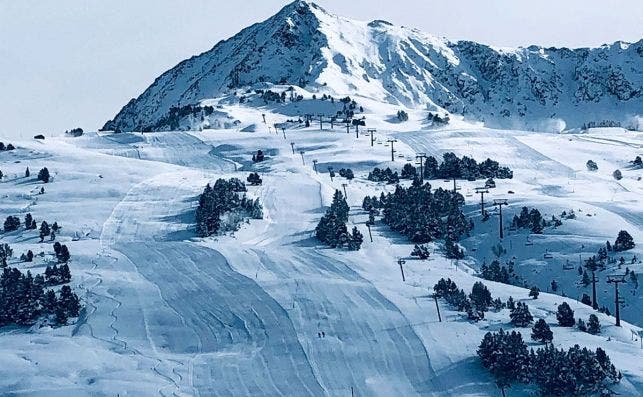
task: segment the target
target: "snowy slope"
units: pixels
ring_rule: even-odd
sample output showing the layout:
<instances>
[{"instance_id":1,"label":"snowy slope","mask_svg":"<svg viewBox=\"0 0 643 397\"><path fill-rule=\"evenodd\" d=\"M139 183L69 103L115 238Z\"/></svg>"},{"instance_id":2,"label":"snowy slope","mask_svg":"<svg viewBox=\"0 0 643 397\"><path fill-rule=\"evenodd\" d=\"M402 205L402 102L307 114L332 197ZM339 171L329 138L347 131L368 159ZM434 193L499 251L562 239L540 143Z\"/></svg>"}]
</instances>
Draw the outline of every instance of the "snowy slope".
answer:
<instances>
[{"instance_id":1,"label":"snowy slope","mask_svg":"<svg viewBox=\"0 0 643 397\"><path fill-rule=\"evenodd\" d=\"M643 255L640 170L626 169L626 160L641 152L642 133L603 131L593 134L563 135L466 127L414 132L367 114L379 128L373 148L368 137L315 127L286 129L286 139L267 128L289 116L267 112L267 124L262 123L262 110L234 104L220 109L256 127L251 132L238 129L140 134L88 134L80 138L55 138L42 142L17 142L17 151L3 152L2 215L33 213L36 219L58 220L63 227L58 239L71 247L73 283L87 309L75 324L57 329L0 329L0 395L30 396L137 395L144 396L274 395L331 396L359 395L378 396L490 396L499 392L474 355L476 348L486 331L513 328L506 309L473 324L440 301L443 322L438 322L435 304L427 293L440 277L449 277L466 290L477 280L474 273L497 240L497 217L481 224L476 198L466 195L477 183L460 181L468 213L476 221L475 236L464 242L471 256L456 264L441 257L439 244L434 244L430 261L408 259L412 246L378 222L373 229L373 244L367 239L359 252L327 249L312 238L314 228L334 190L347 183L351 222L367 236L361 198L394 188L365 180L372 166L400 167L418 151L439 154L448 149L480 159L490 155L515 169L515 179L499 181L490 198L507 197L507 190L515 190L506 213L518 211L521 205L535 206L550 215L572 207L590 213L536 238L533 248L524 247L525 234L509 232L503 243L511 256L516 255L520 274L544 290L554 276L568 297L543 292L538 300L529 299L527 289L485 281L494 296L526 301L533 315L551 323L556 347L579 345L604 348L625 377L615 390L624 396L643 394L643 371L638 340L631 337L643 322L640 290L624 285L623 328L614 327L614 318L599 314L603 332L598 336L556 326L555 306L567 300L578 317L587 318L593 310L578 302L577 277L560 269L566 257L576 258L579 240L586 243L585 256L622 228L630 230L638 246L625 255ZM248 188L251 197L261 197L265 218L243 226L235 235L206 239L194 238L193 212L203 186L219 177L243 177L253 168L263 174L264 186ZM1 237L18 253L51 249L33 234L22 230ZM26 165L34 170L46 165L55 177L43 196L35 194L40 185L21 176ZM350 182L311 170L315 158L319 168L350 166L357 176ZM270 160L256 168L249 160L251 152L260 147L270 154ZM601 283L598 300L613 310L611 287ZM42 261L26 264L13 259L10 265L42 272ZM591 157L600 165L597 173L584 172L584 162ZM391 162L386 139L397 137L395 162ZM406 256L406 282L402 282L396 260ZM621 167L625 177L617 183L610 176L612 168ZM511 396L528 396L533 391L515 386ZM541 260L545 248L554 253L554 260ZM305 153L292 155L290 141ZM434 187L451 185L442 181L430 181ZM631 268L640 274L643 269L639 263ZM71 241L77 231L83 238Z\"/></svg>"},{"instance_id":2,"label":"snowy slope","mask_svg":"<svg viewBox=\"0 0 643 397\"><path fill-rule=\"evenodd\" d=\"M266 21L248 27L230 39L220 42L209 51L186 60L163 74L137 98L130 101L103 129L128 131L161 128L156 124L174 107L196 104L203 100L250 88L265 88L271 84L306 85L310 91L338 96L357 96L412 109L442 109L494 127L560 131L566 128L576 128L585 123L612 120L626 127L640 128L639 119L643 105L643 40L633 44L618 42L596 48L575 49L530 47L514 49L497 49L473 42L453 42L404 27L394 26L384 21L360 22L332 15L313 3L297 0ZM223 123L221 114L215 113L210 122L213 126ZM192 121L186 128L198 129Z\"/></svg>"}]
</instances>

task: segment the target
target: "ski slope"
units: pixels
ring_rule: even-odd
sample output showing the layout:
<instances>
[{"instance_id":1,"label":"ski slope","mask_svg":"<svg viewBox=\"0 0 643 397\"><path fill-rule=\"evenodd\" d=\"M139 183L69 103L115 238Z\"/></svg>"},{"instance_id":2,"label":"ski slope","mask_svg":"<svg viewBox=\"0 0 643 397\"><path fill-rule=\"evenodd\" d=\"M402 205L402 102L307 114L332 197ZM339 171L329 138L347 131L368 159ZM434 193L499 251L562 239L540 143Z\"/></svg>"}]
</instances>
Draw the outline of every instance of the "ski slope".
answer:
<instances>
[{"instance_id":1,"label":"ski slope","mask_svg":"<svg viewBox=\"0 0 643 397\"><path fill-rule=\"evenodd\" d=\"M266 128L286 116L269 112L267 125L262 122L262 109L232 105L223 109L256 126L253 133L239 129L139 134L87 134L83 137L17 142L17 151L0 153L5 178L0 184L3 201L0 216L32 213L36 220L57 220L63 227L58 239L71 248L72 285L82 298L85 309L75 324L59 328L4 329L0 331L0 394L15 396L135 395L140 396L347 396L487 396L499 393L492 379L479 364L474 352L486 331L512 328L506 308L472 324L440 301L441 323L429 291L440 277L450 277L463 289L471 289L480 262L491 259L490 247L497 243L497 217L481 224L476 196L466 194L481 182L458 181L475 225L474 236L462 242L470 256L456 263L442 258L438 244L431 244L432 254L427 262L408 258L412 245L377 222L370 242L361 205L363 197L395 188L365 180L373 166L401 166L417 152L439 155L447 150L482 160L489 156L514 169L515 179L499 181L489 198L509 197L508 218L523 205L534 206L549 215L573 208L582 210L577 219L534 239L533 247L524 246L525 232L511 232L503 242L524 278L545 290L554 276L569 298L547 293L532 301L526 289L485 281L494 296L526 301L535 318L544 318L551 324L556 346L581 345L604 348L625 377L615 390L624 395L642 395L643 383L640 342L631 335L643 324L640 293L624 285L623 328L613 327L614 318L598 314L603 328L599 336L555 326L556 305L568 301L578 317L587 318L592 309L573 300L588 289L576 287L577 273L560 270L565 258L578 258L578 244L586 245L581 254L588 255L625 228L639 245L630 253L642 257L641 170L626 170L626 162L640 153L641 133L623 132L569 135L493 130L468 125L428 131L371 118L378 129L373 147L368 136L316 127L286 130L286 138ZM252 220L233 235L195 239L193 212L205 184L223 176L245 179L250 169L261 173L264 185L249 188L248 195L262 199L264 220ZM366 238L360 252L324 248L313 238L314 228L336 190L345 188L351 208L349 221L360 229ZM17 253L51 251L50 244L40 244L36 234L22 230L1 236ZM36 194L41 185L21 175L28 164L33 174L46 165L54 176L43 195ZM351 167L357 176L353 181L328 176L327 167ZM600 284L599 301L613 309L612 286ZM13 260L11 266L43 272L44 258L27 265ZM269 158L257 166L248 160L260 148ZM510 395L528 396L533 390L514 386ZM583 165L592 157L600 169L590 174ZM396 259L407 258L403 283ZM390 158L389 138L396 138L394 162ZM610 175L618 167L625 177L617 183ZM541 259L545 248L553 253L554 261ZM434 187L450 187L452 182L430 181ZM640 275L642 265L631 266ZM311 166L316 159L319 174Z\"/></svg>"}]
</instances>

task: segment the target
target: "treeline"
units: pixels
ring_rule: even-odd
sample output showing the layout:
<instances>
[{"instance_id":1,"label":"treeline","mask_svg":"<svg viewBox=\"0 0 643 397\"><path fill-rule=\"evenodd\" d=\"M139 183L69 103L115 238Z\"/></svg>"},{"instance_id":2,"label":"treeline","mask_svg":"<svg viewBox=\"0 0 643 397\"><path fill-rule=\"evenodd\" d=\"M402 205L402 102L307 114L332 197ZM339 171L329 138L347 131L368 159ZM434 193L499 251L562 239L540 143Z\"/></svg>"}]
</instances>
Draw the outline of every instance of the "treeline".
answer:
<instances>
[{"instance_id":1,"label":"treeline","mask_svg":"<svg viewBox=\"0 0 643 397\"><path fill-rule=\"evenodd\" d=\"M457 241L462 236L468 234L473 227L473 223L464 216L462 209L464 198L461 194L439 188L433 192L429 183L422 184L416 179L410 187L406 188L398 185L393 193L383 194L379 197L366 197L363 202L363 208L367 211L374 209L381 209L383 222L393 230L409 237L412 242L420 244L443 238L449 242Z\"/></svg>"},{"instance_id":2,"label":"treeline","mask_svg":"<svg viewBox=\"0 0 643 397\"><path fill-rule=\"evenodd\" d=\"M67 323L69 317L77 317L81 308L79 298L68 285L63 285L58 294L52 289L45 290L46 280L42 275L32 276L30 270L25 274L14 268L4 268L0 280L0 326L13 324L20 325L31 325L41 318L45 318L53 325L63 325Z\"/></svg>"},{"instance_id":3,"label":"treeline","mask_svg":"<svg viewBox=\"0 0 643 397\"><path fill-rule=\"evenodd\" d=\"M428 179L454 179L452 178L472 180L487 178L509 179L513 178L513 172L507 167L501 167L498 162L488 158L479 164L475 159L465 156L458 158L453 152L448 152L443 154L442 162L438 164L438 161L432 156L428 156L425 161L424 173L424 177Z\"/></svg>"},{"instance_id":4,"label":"treeline","mask_svg":"<svg viewBox=\"0 0 643 397\"><path fill-rule=\"evenodd\" d=\"M398 173L393 171L388 167L385 169L381 169L376 167L368 174L367 179L371 181L378 182L385 182L388 184L394 184L399 183L400 179Z\"/></svg>"},{"instance_id":5,"label":"treeline","mask_svg":"<svg viewBox=\"0 0 643 397\"><path fill-rule=\"evenodd\" d=\"M166 115L159 119L155 124L146 126L140 126L137 129L143 132L152 132L164 128L168 128L171 130L178 130L181 118L191 115L194 116L200 115L202 118L210 115L214 112L214 108L211 106L189 105L179 107L175 106L171 107Z\"/></svg>"},{"instance_id":6,"label":"treeline","mask_svg":"<svg viewBox=\"0 0 643 397\"><path fill-rule=\"evenodd\" d=\"M484 337L477 351L482 364L492 375L495 379L497 386L503 390L509 387L514 383L533 384L537 386L543 395L563 396L574 395L588 395L600 392L603 395L611 395L610 385L619 382L622 376L616 369L603 349L599 348L594 351L575 345L567 350L555 348L551 343L542 348L528 350L519 331L505 332L502 329L496 333L488 332Z\"/></svg>"},{"instance_id":7,"label":"treeline","mask_svg":"<svg viewBox=\"0 0 643 397\"><path fill-rule=\"evenodd\" d=\"M60 231L60 226L55 222L50 226L46 221L42 221L39 230L40 242L43 242L45 237L49 236L52 241L56 239L56 233ZM5 233L17 230L20 228L21 224L20 218L16 216L9 216L4 220L3 229ZM38 229L37 224L30 213L26 213L24 220L24 226L25 230L34 230Z\"/></svg>"},{"instance_id":8,"label":"treeline","mask_svg":"<svg viewBox=\"0 0 643 397\"><path fill-rule=\"evenodd\" d=\"M337 189L334 194L332 203L320 220L315 230L317 239L333 248L340 248L344 247L355 251L360 249L363 242L363 235L355 226L349 234L346 224L348 220L349 207L342 193Z\"/></svg>"},{"instance_id":9,"label":"treeline","mask_svg":"<svg viewBox=\"0 0 643 397\"><path fill-rule=\"evenodd\" d=\"M212 187L208 183L199 198L199 204L195 212L197 234L201 237L207 237L222 232L238 230L240 224L246 219L263 219L263 212L261 204L258 198L254 200L247 198L245 194L241 195L239 194L247 191L244 183L235 177L228 180L222 179L218 179Z\"/></svg>"}]
</instances>

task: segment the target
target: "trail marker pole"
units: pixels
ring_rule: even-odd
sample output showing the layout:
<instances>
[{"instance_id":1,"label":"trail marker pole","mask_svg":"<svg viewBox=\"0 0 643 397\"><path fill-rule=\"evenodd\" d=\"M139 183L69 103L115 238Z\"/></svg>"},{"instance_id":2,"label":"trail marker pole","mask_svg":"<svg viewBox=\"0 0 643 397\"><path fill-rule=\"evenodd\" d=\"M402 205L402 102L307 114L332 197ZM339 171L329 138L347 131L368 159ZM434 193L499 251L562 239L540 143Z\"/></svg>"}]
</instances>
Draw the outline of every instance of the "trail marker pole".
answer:
<instances>
[{"instance_id":1,"label":"trail marker pole","mask_svg":"<svg viewBox=\"0 0 643 397\"><path fill-rule=\"evenodd\" d=\"M300 152L299 152L301 156L302 160L302 164L305 165L304 155L305 151L304 150L300 150Z\"/></svg>"},{"instance_id":2,"label":"trail marker pole","mask_svg":"<svg viewBox=\"0 0 643 397\"><path fill-rule=\"evenodd\" d=\"M493 204L494 206L498 206L499 208L499 233L500 239L504 239L503 223L502 206L504 205L508 205L508 200L506 199L494 199Z\"/></svg>"},{"instance_id":3,"label":"trail marker pole","mask_svg":"<svg viewBox=\"0 0 643 397\"><path fill-rule=\"evenodd\" d=\"M294 150L295 143L293 142L290 143L291 146L293 155L295 154L295 148Z\"/></svg>"},{"instance_id":4,"label":"trail marker pole","mask_svg":"<svg viewBox=\"0 0 643 397\"><path fill-rule=\"evenodd\" d=\"M394 162L394 152L395 154L394 147L394 143L398 141L395 139L387 139L387 142L389 142L391 147L391 161Z\"/></svg>"},{"instance_id":5,"label":"trail marker pole","mask_svg":"<svg viewBox=\"0 0 643 397\"><path fill-rule=\"evenodd\" d=\"M287 139L286 135L286 131L285 127L282 127L283 138L286 139Z\"/></svg>"},{"instance_id":6,"label":"trail marker pole","mask_svg":"<svg viewBox=\"0 0 643 397\"><path fill-rule=\"evenodd\" d=\"M401 272L403 282L405 282L405 277L404 273L403 266L406 262L405 260L400 258L397 262L399 265Z\"/></svg>"},{"instance_id":7,"label":"trail marker pole","mask_svg":"<svg viewBox=\"0 0 643 397\"><path fill-rule=\"evenodd\" d=\"M318 160L314 159L313 162L313 166L315 173L319 173L317 171L317 166Z\"/></svg>"},{"instance_id":8,"label":"trail marker pole","mask_svg":"<svg viewBox=\"0 0 643 397\"><path fill-rule=\"evenodd\" d=\"M346 132L347 134L350 133L350 121L351 121L350 119L346 119Z\"/></svg>"},{"instance_id":9,"label":"trail marker pole","mask_svg":"<svg viewBox=\"0 0 643 397\"><path fill-rule=\"evenodd\" d=\"M373 241L371 230L371 225L370 223L366 223L367 228L369 233L370 242L374 242Z\"/></svg>"},{"instance_id":10,"label":"trail marker pole","mask_svg":"<svg viewBox=\"0 0 643 397\"><path fill-rule=\"evenodd\" d=\"M625 275L607 275L607 283L614 284L615 288L615 313L616 321L615 325L620 328L620 306L622 302L619 297L619 293L618 284L626 282Z\"/></svg>"}]
</instances>

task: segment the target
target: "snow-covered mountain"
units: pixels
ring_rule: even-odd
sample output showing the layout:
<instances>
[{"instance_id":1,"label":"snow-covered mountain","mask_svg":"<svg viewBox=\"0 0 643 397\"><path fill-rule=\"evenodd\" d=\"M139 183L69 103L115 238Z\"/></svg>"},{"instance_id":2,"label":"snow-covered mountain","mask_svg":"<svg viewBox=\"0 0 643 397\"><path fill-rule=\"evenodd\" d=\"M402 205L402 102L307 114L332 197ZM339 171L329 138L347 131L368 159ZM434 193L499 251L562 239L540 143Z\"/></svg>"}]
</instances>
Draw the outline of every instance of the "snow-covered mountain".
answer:
<instances>
[{"instance_id":1,"label":"snow-covered mountain","mask_svg":"<svg viewBox=\"0 0 643 397\"><path fill-rule=\"evenodd\" d=\"M497 127L547 130L579 127L584 123L608 120L634 127L643 106L643 39L633 44L618 42L596 48L579 49L530 47L514 49L498 49L470 41L453 42L426 34L414 29L395 26L385 21L359 22L330 14L316 4L298 0L288 5L266 21L250 26L231 38L220 42L208 51L184 61L160 76L137 98L130 101L114 118L105 124L104 129L130 131L156 128L172 107L181 107L240 90L273 84L300 85L312 92L362 97L413 109L444 110Z\"/></svg>"}]
</instances>

